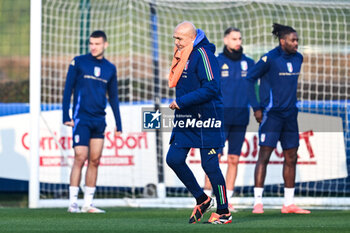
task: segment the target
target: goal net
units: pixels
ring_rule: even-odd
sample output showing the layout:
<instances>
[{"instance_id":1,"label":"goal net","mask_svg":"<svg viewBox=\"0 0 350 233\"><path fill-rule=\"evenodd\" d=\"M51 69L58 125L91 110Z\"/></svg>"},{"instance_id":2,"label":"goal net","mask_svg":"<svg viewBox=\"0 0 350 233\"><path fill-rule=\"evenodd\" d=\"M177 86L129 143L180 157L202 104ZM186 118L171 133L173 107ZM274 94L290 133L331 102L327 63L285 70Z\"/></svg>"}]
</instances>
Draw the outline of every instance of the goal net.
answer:
<instances>
[{"instance_id":1,"label":"goal net","mask_svg":"<svg viewBox=\"0 0 350 233\"><path fill-rule=\"evenodd\" d=\"M169 206L190 206L194 203L188 192L164 162L168 147L169 131L152 132L143 130L144 109L165 108L174 97L174 90L168 88L167 78L174 46L172 35L175 26L185 20L190 21L203 30L210 41L216 45L216 54L221 53L223 46L223 33L230 25L241 29L244 52L256 61L265 53L279 44L271 34L273 22L292 26L297 30L300 39L299 50L305 57L298 87L300 138L296 183L296 200L300 205L336 206L350 206L350 181L348 173L350 166L350 141L348 111L350 64L350 3L346 1L295 1L289 2L269 0L259 1L213 1L113 0L42 0L41 83L41 98L39 167L40 197L39 206L68 205L69 175L74 156L71 140L71 129L62 125L61 114L62 95L68 66L73 57L88 52L88 37L93 30L105 30L109 43L105 57L117 66L119 95L124 133L119 137L113 137L113 115L108 107L105 144L97 182L96 201L102 205L156 206L163 203ZM254 168L257 157L257 127L255 120L251 119L240 159L234 197L230 200L237 206L250 206L253 202ZM282 174L283 156L279 145L273 153L268 168L264 195L266 204L282 205L283 183ZM204 174L200 166L200 159L198 150L191 150L187 161L202 186L204 182ZM226 174L226 155L221 160L222 172ZM84 190L84 181L85 167L82 173L81 194Z\"/></svg>"}]
</instances>

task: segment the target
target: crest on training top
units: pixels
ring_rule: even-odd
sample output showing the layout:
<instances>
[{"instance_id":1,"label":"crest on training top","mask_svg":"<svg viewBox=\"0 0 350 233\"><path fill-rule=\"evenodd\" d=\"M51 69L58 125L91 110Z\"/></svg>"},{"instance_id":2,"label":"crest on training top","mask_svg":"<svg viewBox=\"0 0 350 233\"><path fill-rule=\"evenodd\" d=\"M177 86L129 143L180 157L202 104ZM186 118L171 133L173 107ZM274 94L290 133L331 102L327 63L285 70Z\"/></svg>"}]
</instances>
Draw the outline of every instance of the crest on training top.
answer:
<instances>
[{"instance_id":1,"label":"crest on training top","mask_svg":"<svg viewBox=\"0 0 350 233\"><path fill-rule=\"evenodd\" d=\"M70 64L70 65L75 66L75 60L73 59Z\"/></svg>"},{"instance_id":2,"label":"crest on training top","mask_svg":"<svg viewBox=\"0 0 350 233\"><path fill-rule=\"evenodd\" d=\"M186 71L188 69L189 61L190 63L189 59L186 63L186 65L184 69Z\"/></svg>"},{"instance_id":3,"label":"crest on training top","mask_svg":"<svg viewBox=\"0 0 350 233\"><path fill-rule=\"evenodd\" d=\"M265 63L267 60L267 56L264 56L260 59L263 60Z\"/></svg>"},{"instance_id":4,"label":"crest on training top","mask_svg":"<svg viewBox=\"0 0 350 233\"><path fill-rule=\"evenodd\" d=\"M243 71L247 71L248 67L247 61L243 60L242 62L241 60L241 68Z\"/></svg>"},{"instance_id":5,"label":"crest on training top","mask_svg":"<svg viewBox=\"0 0 350 233\"><path fill-rule=\"evenodd\" d=\"M94 68L94 75L95 77L99 77L101 74L101 68L96 66Z\"/></svg>"},{"instance_id":6,"label":"crest on training top","mask_svg":"<svg viewBox=\"0 0 350 233\"><path fill-rule=\"evenodd\" d=\"M289 71L290 73L293 72L293 67L291 62L287 62L288 73Z\"/></svg>"}]
</instances>

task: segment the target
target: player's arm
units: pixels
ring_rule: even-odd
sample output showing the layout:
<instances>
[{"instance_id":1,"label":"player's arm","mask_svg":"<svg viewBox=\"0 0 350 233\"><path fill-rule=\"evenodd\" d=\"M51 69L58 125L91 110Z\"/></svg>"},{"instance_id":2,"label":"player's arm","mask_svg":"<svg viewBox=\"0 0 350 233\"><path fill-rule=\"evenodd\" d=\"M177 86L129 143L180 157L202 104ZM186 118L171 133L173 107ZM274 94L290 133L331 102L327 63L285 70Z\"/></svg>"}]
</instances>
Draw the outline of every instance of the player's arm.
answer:
<instances>
[{"instance_id":1,"label":"player's arm","mask_svg":"<svg viewBox=\"0 0 350 233\"><path fill-rule=\"evenodd\" d=\"M114 117L115 117L116 127L116 132L120 132L116 134L120 134L122 132L122 128L120 112L118 95L118 91L117 74L116 67L114 73L113 71L113 76L108 83L108 89L109 102L113 111Z\"/></svg>"},{"instance_id":2,"label":"player's arm","mask_svg":"<svg viewBox=\"0 0 350 233\"><path fill-rule=\"evenodd\" d=\"M252 106L256 120L260 123L262 120L262 109L259 102L258 102L255 90L255 85L258 79L260 78L268 71L269 67L269 60L267 56L268 55L264 55L248 72L246 80L246 84L247 92L249 103Z\"/></svg>"},{"instance_id":3,"label":"player's arm","mask_svg":"<svg viewBox=\"0 0 350 233\"><path fill-rule=\"evenodd\" d=\"M219 81L219 67L215 56L211 53L206 53L205 49L201 49L197 52L199 52L199 57L197 61L197 72L199 77L200 85L201 87L176 99L176 103L180 109L183 108L195 105L202 104L211 100L217 96L220 92Z\"/></svg>"},{"instance_id":4,"label":"player's arm","mask_svg":"<svg viewBox=\"0 0 350 233\"><path fill-rule=\"evenodd\" d=\"M297 53L300 55L301 64L303 64L303 59L304 61L303 55L301 53Z\"/></svg>"},{"instance_id":5,"label":"player's arm","mask_svg":"<svg viewBox=\"0 0 350 233\"><path fill-rule=\"evenodd\" d=\"M76 82L78 71L77 65L78 66L76 57L74 58L70 64L69 67L67 74L65 86L63 96L62 107L63 117L62 119L64 124L68 126L74 126L74 122L69 115L70 104L72 92L74 88Z\"/></svg>"}]
</instances>

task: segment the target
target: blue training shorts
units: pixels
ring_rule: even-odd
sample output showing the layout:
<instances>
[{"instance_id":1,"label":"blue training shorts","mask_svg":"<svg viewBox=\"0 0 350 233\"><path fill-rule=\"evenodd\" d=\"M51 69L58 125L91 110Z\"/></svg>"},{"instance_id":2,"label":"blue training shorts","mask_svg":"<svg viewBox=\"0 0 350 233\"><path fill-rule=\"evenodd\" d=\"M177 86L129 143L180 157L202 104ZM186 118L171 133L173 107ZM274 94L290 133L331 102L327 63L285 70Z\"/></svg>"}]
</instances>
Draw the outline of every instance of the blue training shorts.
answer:
<instances>
[{"instance_id":1,"label":"blue training shorts","mask_svg":"<svg viewBox=\"0 0 350 233\"><path fill-rule=\"evenodd\" d=\"M225 139L228 140L228 154L239 155L241 154L241 150L245 137L246 130L247 126L245 125L234 125L226 124L224 125ZM222 154L223 153L223 149L222 148L217 152Z\"/></svg>"},{"instance_id":2,"label":"blue training shorts","mask_svg":"<svg viewBox=\"0 0 350 233\"><path fill-rule=\"evenodd\" d=\"M104 133L106 126L105 120L87 120L75 119L75 125L73 128L73 147L80 145L85 146L89 146L89 143L91 138L104 138Z\"/></svg>"},{"instance_id":3,"label":"blue training shorts","mask_svg":"<svg viewBox=\"0 0 350 233\"><path fill-rule=\"evenodd\" d=\"M259 127L259 146L267 146L275 148L279 140L283 150L299 147L299 132L297 118L297 113L285 118L283 117L277 116L273 114L268 114L265 112L263 116L263 119Z\"/></svg>"}]
</instances>

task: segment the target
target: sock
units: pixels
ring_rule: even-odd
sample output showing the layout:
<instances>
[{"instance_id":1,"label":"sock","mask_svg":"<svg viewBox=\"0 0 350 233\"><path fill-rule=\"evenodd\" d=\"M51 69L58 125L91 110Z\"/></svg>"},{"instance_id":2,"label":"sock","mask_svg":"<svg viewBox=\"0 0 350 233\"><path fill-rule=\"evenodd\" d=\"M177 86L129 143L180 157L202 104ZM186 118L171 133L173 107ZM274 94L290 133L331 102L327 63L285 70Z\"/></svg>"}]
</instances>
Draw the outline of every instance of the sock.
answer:
<instances>
[{"instance_id":1,"label":"sock","mask_svg":"<svg viewBox=\"0 0 350 233\"><path fill-rule=\"evenodd\" d=\"M290 206L288 205L294 204L294 192L295 188L284 188L284 205L286 206Z\"/></svg>"},{"instance_id":2,"label":"sock","mask_svg":"<svg viewBox=\"0 0 350 233\"><path fill-rule=\"evenodd\" d=\"M208 197L205 193L198 198L196 198L196 200L197 204L195 205L198 205L202 203L208 199Z\"/></svg>"},{"instance_id":3,"label":"sock","mask_svg":"<svg viewBox=\"0 0 350 233\"><path fill-rule=\"evenodd\" d=\"M212 194L212 190L210 189L205 189L203 190L206 195L210 197Z\"/></svg>"},{"instance_id":4,"label":"sock","mask_svg":"<svg viewBox=\"0 0 350 233\"><path fill-rule=\"evenodd\" d=\"M69 203L70 205L77 204L78 199L79 187L73 186L69 186Z\"/></svg>"},{"instance_id":5,"label":"sock","mask_svg":"<svg viewBox=\"0 0 350 233\"><path fill-rule=\"evenodd\" d=\"M234 191L232 190L227 190L227 198L231 198L233 195Z\"/></svg>"},{"instance_id":6,"label":"sock","mask_svg":"<svg viewBox=\"0 0 350 233\"><path fill-rule=\"evenodd\" d=\"M262 203L262 199L263 189L265 188L258 187L254 187L254 207L257 204L264 204Z\"/></svg>"},{"instance_id":7,"label":"sock","mask_svg":"<svg viewBox=\"0 0 350 233\"><path fill-rule=\"evenodd\" d=\"M85 186L84 201L84 206L89 206L93 203L92 202L94 195L96 187L91 187Z\"/></svg>"},{"instance_id":8,"label":"sock","mask_svg":"<svg viewBox=\"0 0 350 233\"><path fill-rule=\"evenodd\" d=\"M220 215L224 214L228 214L229 212L228 208L224 209L217 209L216 213Z\"/></svg>"}]
</instances>

